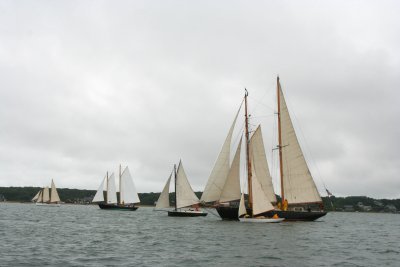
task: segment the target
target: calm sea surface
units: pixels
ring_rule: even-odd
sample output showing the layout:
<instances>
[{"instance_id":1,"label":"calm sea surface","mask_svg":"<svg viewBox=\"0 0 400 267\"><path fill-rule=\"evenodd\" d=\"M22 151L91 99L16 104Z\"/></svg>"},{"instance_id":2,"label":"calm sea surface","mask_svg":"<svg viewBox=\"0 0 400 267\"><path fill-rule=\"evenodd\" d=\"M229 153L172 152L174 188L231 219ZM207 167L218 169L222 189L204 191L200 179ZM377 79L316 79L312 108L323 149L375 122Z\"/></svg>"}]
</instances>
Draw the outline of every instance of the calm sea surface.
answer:
<instances>
[{"instance_id":1,"label":"calm sea surface","mask_svg":"<svg viewBox=\"0 0 400 267\"><path fill-rule=\"evenodd\" d=\"M212 214L202 218L180 218L168 217L165 212L154 212L152 208L140 208L134 212L100 210L97 206L64 205L59 208L40 207L32 204L8 204L0 204L0 266L191 266L357 266L400 266L400 214L332 213L315 222L284 222L280 224L247 224L223 221Z\"/></svg>"}]
</instances>

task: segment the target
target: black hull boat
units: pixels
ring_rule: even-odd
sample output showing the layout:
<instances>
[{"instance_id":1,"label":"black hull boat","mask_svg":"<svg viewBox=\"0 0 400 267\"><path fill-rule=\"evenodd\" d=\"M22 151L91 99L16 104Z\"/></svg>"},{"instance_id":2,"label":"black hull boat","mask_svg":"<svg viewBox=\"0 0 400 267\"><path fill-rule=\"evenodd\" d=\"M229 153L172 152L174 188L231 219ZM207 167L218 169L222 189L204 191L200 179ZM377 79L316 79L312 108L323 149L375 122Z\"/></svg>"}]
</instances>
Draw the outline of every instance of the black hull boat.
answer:
<instances>
[{"instance_id":1,"label":"black hull boat","mask_svg":"<svg viewBox=\"0 0 400 267\"><path fill-rule=\"evenodd\" d=\"M196 217L207 216L207 213L200 211L195 211L187 210L185 211L168 211L168 216L175 217Z\"/></svg>"},{"instance_id":2,"label":"black hull boat","mask_svg":"<svg viewBox=\"0 0 400 267\"><path fill-rule=\"evenodd\" d=\"M98 204L100 208L100 209L113 210L119 210L130 211L134 211L138 209L138 207L133 205L126 205L112 204L100 203Z\"/></svg>"},{"instance_id":3,"label":"black hull boat","mask_svg":"<svg viewBox=\"0 0 400 267\"><path fill-rule=\"evenodd\" d=\"M328 213L324 211L283 211L273 210L259 215L262 215L268 217L272 217L276 213L280 218L284 218L286 222L287 221L312 221L316 220L321 217L325 216ZM238 220L238 213L239 207L234 207L220 206L215 208L218 213L223 220ZM248 213L251 214L251 210L247 209Z\"/></svg>"}]
</instances>

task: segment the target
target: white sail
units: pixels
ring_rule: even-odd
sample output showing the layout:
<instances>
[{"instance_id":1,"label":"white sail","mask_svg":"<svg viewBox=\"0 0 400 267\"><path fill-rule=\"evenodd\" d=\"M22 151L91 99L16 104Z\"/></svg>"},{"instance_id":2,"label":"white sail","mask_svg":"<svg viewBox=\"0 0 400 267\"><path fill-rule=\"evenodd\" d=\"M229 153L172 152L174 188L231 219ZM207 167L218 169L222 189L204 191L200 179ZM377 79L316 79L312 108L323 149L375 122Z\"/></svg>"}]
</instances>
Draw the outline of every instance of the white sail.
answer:
<instances>
[{"instance_id":1,"label":"white sail","mask_svg":"<svg viewBox=\"0 0 400 267\"><path fill-rule=\"evenodd\" d=\"M239 217L243 215L246 215L247 213L245 205L244 194L241 194L241 196L239 206L238 215Z\"/></svg>"},{"instance_id":2,"label":"white sail","mask_svg":"<svg viewBox=\"0 0 400 267\"><path fill-rule=\"evenodd\" d=\"M222 191L221 196L219 200L221 202L226 202L236 200L240 198L241 197L240 184L240 156L241 150L242 138L241 138L238 146L230 169Z\"/></svg>"},{"instance_id":3,"label":"white sail","mask_svg":"<svg viewBox=\"0 0 400 267\"><path fill-rule=\"evenodd\" d=\"M213 168L203 193L201 197L201 201L208 202L216 201L220 199L223 188L228 175L230 166L229 167L230 161L230 149L232 136L234 128L240 109L240 107L236 115L228 133L219 155Z\"/></svg>"},{"instance_id":4,"label":"white sail","mask_svg":"<svg viewBox=\"0 0 400 267\"><path fill-rule=\"evenodd\" d=\"M179 208L190 206L199 203L199 200L195 194L189 183L181 162L180 162L178 167L176 181L176 198L177 200L176 207Z\"/></svg>"},{"instance_id":5,"label":"white sail","mask_svg":"<svg viewBox=\"0 0 400 267\"><path fill-rule=\"evenodd\" d=\"M139 203L140 201L136 188L134 184L128 167L126 167L121 176L121 187L120 185L121 190L120 195L120 199L121 203L125 204L132 203Z\"/></svg>"},{"instance_id":6,"label":"white sail","mask_svg":"<svg viewBox=\"0 0 400 267\"><path fill-rule=\"evenodd\" d=\"M156 207L154 208L168 208L170 207L169 196L170 180L171 182L172 173L171 173L160 195L157 201Z\"/></svg>"},{"instance_id":7,"label":"white sail","mask_svg":"<svg viewBox=\"0 0 400 267\"><path fill-rule=\"evenodd\" d=\"M274 208L267 196L262 188L262 186L257 177L256 173L253 171L252 175L252 179L251 183L252 187L252 198L253 202L252 205L252 210L253 216L256 215L269 211L274 209Z\"/></svg>"},{"instance_id":8,"label":"white sail","mask_svg":"<svg viewBox=\"0 0 400 267\"><path fill-rule=\"evenodd\" d=\"M287 200L289 204L304 203L322 202L321 198L317 189L306 162L297 138L290 117L283 93L279 86L280 105L280 109L279 111L281 120L282 154L283 176L284 196Z\"/></svg>"},{"instance_id":9,"label":"white sail","mask_svg":"<svg viewBox=\"0 0 400 267\"><path fill-rule=\"evenodd\" d=\"M101 184L98 189L92 201L93 202L103 202L104 200L104 192L103 194L104 188L104 182L106 181L107 177L107 176L102 180Z\"/></svg>"},{"instance_id":10,"label":"white sail","mask_svg":"<svg viewBox=\"0 0 400 267\"><path fill-rule=\"evenodd\" d=\"M262 136L261 125L259 125L250 140L250 149L251 163L254 168L257 178L261 184L262 188L267 196L273 203L277 202L275 193L273 188L272 179L269 170Z\"/></svg>"},{"instance_id":11,"label":"white sail","mask_svg":"<svg viewBox=\"0 0 400 267\"><path fill-rule=\"evenodd\" d=\"M41 189L32 199L31 201L37 201L41 193Z\"/></svg>"},{"instance_id":12,"label":"white sail","mask_svg":"<svg viewBox=\"0 0 400 267\"><path fill-rule=\"evenodd\" d=\"M38 198L36 202L40 202L39 203L43 202L43 190L41 190L40 189Z\"/></svg>"},{"instance_id":13,"label":"white sail","mask_svg":"<svg viewBox=\"0 0 400 267\"><path fill-rule=\"evenodd\" d=\"M117 203L117 196L116 192L115 179L114 174L110 174L112 175L108 178L107 195L107 203L109 204L113 204Z\"/></svg>"},{"instance_id":14,"label":"white sail","mask_svg":"<svg viewBox=\"0 0 400 267\"><path fill-rule=\"evenodd\" d=\"M52 178L51 187L51 193L50 202L58 202L62 201L60 199L53 180Z\"/></svg>"},{"instance_id":15,"label":"white sail","mask_svg":"<svg viewBox=\"0 0 400 267\"><path fill-rule=\"evenodd\" d=\"M45 187L43 190L43 200L41 201L45 202L48 202L50 200L49 191L49 187Z\"/></svg>"}]
</instances>

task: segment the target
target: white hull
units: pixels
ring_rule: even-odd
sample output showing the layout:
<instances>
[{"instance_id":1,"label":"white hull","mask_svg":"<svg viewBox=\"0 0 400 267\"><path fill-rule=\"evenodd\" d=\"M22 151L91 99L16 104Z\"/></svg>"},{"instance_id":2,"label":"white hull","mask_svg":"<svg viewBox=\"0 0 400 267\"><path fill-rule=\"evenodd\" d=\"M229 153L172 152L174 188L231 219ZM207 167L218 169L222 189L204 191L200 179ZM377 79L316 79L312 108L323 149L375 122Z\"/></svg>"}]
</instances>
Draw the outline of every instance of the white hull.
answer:
<instances>
[{"instance_id":1,"label":"white hull","mask_svg":"<svg viewBox=\"0 0 400 267\"><path fill-rule=\"evenodd\" d=\"M283 221L285 219L283 218L275 218L277 219L271 218L239 218L240 222L255 223L278 223Z\"/></svg>"},{"instance_id":2,"label":"white hull","mask_svg":"<svg viewBox=\"0 0 400 267\"><path fill-rule=\"evenodd\" d=\"M200 210L196 211L197 210L184 210L178 209L179 212L191 213L196 214L201 214L206 213Z\"/></svg>"},{"instance_id":3,"label":"white hull","mask_svg":"<svg viewBox=\"0 0 400 267\"><path fill-rule=\"evenodd\" d=\"M59 207L62 206L58 203L37 203L34 205L39 206L55 207Z\"/></svg>"}]
</instances>

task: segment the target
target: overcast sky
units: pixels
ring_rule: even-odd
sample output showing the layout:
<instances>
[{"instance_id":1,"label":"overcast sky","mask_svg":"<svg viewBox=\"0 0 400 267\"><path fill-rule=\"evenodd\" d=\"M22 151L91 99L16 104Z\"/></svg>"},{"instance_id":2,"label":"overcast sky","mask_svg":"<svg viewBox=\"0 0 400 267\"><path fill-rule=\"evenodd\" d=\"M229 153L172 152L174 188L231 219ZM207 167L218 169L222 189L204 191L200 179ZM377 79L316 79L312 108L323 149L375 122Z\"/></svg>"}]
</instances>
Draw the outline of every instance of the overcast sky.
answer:
<instances>
[{"instance_id":1,"label":"overcast sky","mask_svg":"<svg viewBox=\"0 0 400 267\"><path fill-rule=\"evenodd\" d=\"M268 158L274 182L277 181L275 146L276 75L280 75L283 89L302 146L319 190L323 194L323 182L336 196L363 195L381 198L400 198L400 192L400 28L400 1L392 1L106 1L29 1L1 0L0 6L0 186L48 186L52 177L58 187L96 189L107 171L117 171L119 163L129 166L139 192L160 192L174 164L181 159L194 190L203 190L231 123L244 95L244 88L248 88L252 125L262 124Z\"/></svg>"}]
</instances>

